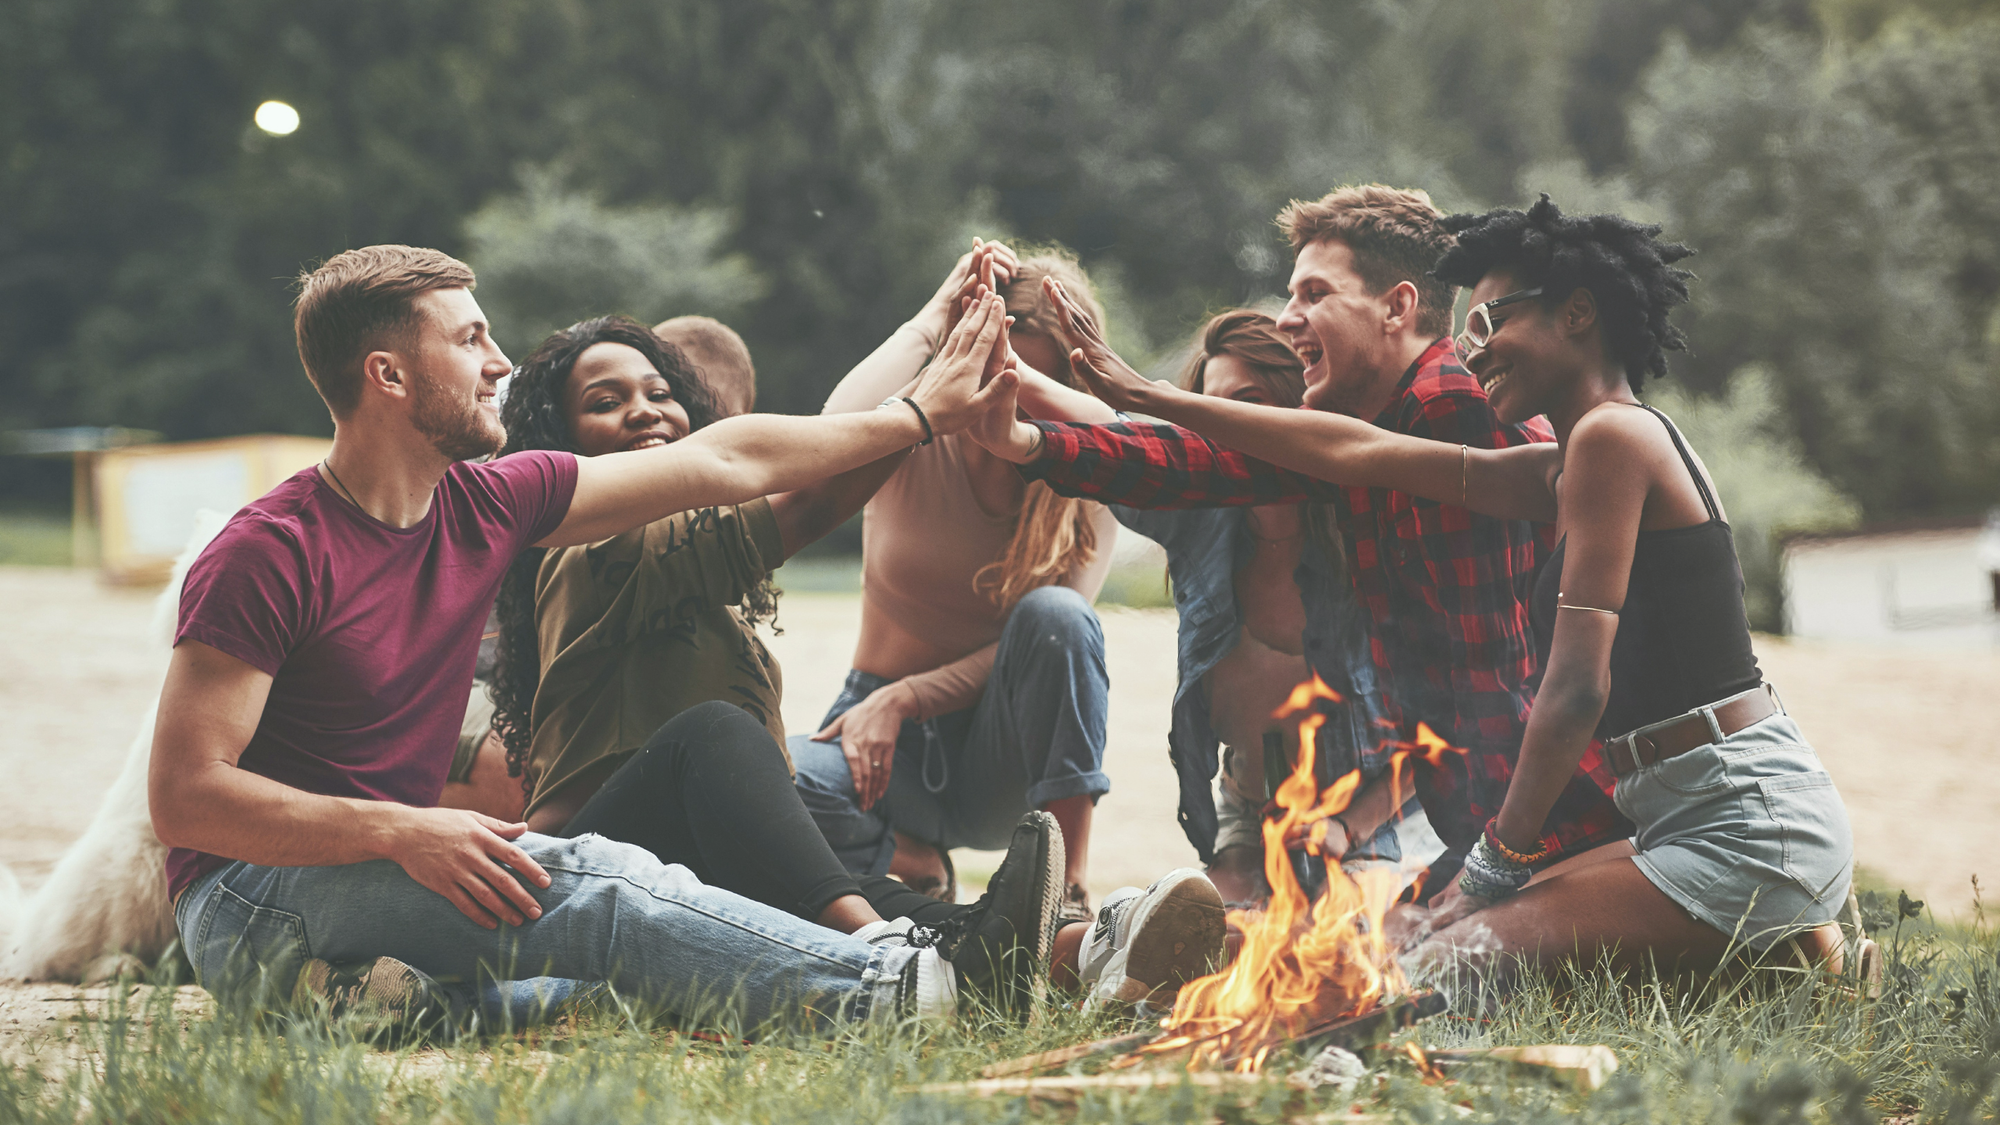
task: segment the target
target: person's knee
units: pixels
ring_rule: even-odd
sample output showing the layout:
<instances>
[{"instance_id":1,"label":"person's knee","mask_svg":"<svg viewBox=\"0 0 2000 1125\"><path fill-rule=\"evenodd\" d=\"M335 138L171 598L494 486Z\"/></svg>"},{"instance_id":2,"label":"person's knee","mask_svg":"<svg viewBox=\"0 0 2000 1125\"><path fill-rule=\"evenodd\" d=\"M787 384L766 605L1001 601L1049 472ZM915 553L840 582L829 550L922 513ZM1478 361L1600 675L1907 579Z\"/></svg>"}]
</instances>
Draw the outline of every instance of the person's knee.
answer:
<instances>
[{"instance_id":1,"label":"person's knee","mask_svg":"<svg viewBox=\"0 0 2000 1125\"><path fill-rule=\"evenodd\" d=\"M721 758L740 763L756 755L768 753L773 759L782 763L784 755L764 724L735 704L718 700L711 700L688 708L663 725L648 742L645 750L650 754L671 747L679 755L691 761Z\"/></svg>"},{"instance_id":2,"label":"person's knee","mask_svg":"<svg viewBox=\"0 0 2000 1125\"><path fill-rule=\"evenodd\" d=\"M1021 598L1009 618L1008 629L1031 630L1035 641L1051 640L1067 647L1102 644L1101 624L1088 599L1075 590L1065 586L1051 585L1032 590Z\"/></svg>"},{"instance_id":3,"label":"person's knee","mask_svg":"<svg viewBox=\"0 0 2000 1125\"><path fill-rule=\"evenodd\" d=\"M748 728L761 732L766 728L738 705L722 700L709 700L689 708L668 722L662 730L670 730L685 736L701 737Z\"/></svg>"}]
</instances>

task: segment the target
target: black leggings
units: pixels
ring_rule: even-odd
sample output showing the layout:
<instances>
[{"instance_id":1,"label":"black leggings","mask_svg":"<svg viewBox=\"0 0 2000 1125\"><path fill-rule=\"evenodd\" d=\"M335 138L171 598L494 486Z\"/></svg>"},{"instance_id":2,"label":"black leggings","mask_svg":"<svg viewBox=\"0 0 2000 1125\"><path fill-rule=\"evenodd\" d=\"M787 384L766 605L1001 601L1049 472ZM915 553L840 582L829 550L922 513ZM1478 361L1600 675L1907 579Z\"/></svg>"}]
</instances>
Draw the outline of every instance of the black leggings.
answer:
<instances>
[{"instance_id":1,"label":"black leggings","mask_svg":"<svg viewBox=\"0 0 2000 1125\"><path fill-rule=\"evenodd\" d=\"M799 798L781 752L767 729L736 705L713 700L688 709L665 724L608 779L561 831L566 838L592 833L650 850L662 863L686 865L700 880L813 921L840 896L862 893L854 877L839 862ZM876 893L892 895L905 889L897 883Z\"/></svg>"}]
</instances>

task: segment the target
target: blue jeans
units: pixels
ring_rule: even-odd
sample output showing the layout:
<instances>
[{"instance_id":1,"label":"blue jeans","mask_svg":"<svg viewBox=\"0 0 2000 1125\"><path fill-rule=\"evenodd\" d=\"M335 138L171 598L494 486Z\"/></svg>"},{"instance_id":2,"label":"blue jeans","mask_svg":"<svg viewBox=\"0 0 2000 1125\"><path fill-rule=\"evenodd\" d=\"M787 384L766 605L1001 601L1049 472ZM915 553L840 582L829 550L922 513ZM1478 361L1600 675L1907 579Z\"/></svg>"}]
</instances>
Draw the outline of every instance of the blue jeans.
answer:
<instances>
[{"instance_id":1,"label":"blue jeans","mask_svg":"<svg viewBox=\"0 0 2000 1125\"><path fill-rule=\"evenodd\" d=\"M489 983L539 977L607 982L624 995L655 1003L682 1017L745 1032L781 1019L821 1028L838 1018L897 1020L910 1013L904 971L918 951L863 942L701 882L682 865L663 865L641 848L595 836L561 839L530 833L515 841L553 878L549 889L529 888L545 913L520 927L483 928L389 861L318 867L262 867L237 861L199 878L180 896L175 908L176 926L200 984L223 1000L285 999L307 958L343 961L389 955L435 977L461 1002L484 980L487 1005L506 997Z\"/></svg>"},{"instance_id":2,"label":"blue jeans","mask_svg":"<svg viewBox=\"0 0 2000 1125\"><path fill-rule=\"evenodd\" d=\"M886 873L895 850L895 830L946 848L1004 849L1020 816L1057 800L1078 796L1101 797L1111 786L1103 770L1109 688L1101 626L1089 603L1073 589L1050 585L1030 592L1019 601L1005 623L986 690L975 707L903 725L885 795L872 809L861 809L839 739L823 744L797 734L788 740L800 796L840 861L856 874ZM843 691L823 720L823 727L890 681L852 669Z\"/></svg>"}]
</instances>

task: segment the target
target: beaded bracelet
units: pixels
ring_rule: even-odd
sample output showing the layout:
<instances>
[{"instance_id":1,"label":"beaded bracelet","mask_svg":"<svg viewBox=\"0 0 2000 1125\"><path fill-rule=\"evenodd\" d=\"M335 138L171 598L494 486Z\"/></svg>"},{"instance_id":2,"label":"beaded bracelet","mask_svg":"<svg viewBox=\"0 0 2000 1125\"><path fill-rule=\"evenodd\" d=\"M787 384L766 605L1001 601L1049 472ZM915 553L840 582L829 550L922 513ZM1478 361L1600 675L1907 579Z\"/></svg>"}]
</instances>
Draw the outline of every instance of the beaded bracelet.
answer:
<instances>
[{"instance_id":1,"label":"beaded bracelet","mask_svg":"<svg viewBox=\"0 0 2000 1125\"><path fill-rule=\"evenodd\" d=\"M1508 860L1521 865L1531 865L1541 862L1550 855L1550 849L1546 844L1538 851L1525 855L1511 850L1499 837L1497 831L1497 817L1489 819L1483 830L1483 838Z\"/></svg>"}]
</instances>

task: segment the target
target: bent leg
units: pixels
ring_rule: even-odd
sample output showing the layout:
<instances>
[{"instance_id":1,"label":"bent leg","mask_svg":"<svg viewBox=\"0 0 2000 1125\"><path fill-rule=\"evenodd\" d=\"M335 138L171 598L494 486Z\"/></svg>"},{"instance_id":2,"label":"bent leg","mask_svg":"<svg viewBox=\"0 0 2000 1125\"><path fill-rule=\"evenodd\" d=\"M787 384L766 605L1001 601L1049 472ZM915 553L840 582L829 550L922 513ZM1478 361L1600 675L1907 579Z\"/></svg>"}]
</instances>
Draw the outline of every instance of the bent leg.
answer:
<instances>
[{"instance_id":1,"label":"bent leg","mask_svg":"<svg viewBox=\"0 0 2000 1125\"><path fill-rule=\"evenodd\" d=\"M1088 854L1088 817L1078 812L1110 790L1110 783L1102 768L1107 729L1108 683L1101 626L1085 598L1068 587L1052 586L1030 591L1011 612L1001 638L988 686L975 712L966 745L950 769L951 835L946 846L1000 847L1023 812L1066 802L1065 840L1072 882L1082 883L1081 859Z\"/></svg>"},{"instance_id":2,"label":"bent leg","mask_svg":"<svg viewBox=\"0 0 2000 1125\"><path fill-rule=\"evenodd\" d=\"M236 863L188 890L180 928L201 982L215 993L261 981L285 989L309 957L338 961L389 955L449 983L545 976L610 983L624 994L663 1004L683 1017L746 1030L783 1016L822 1025L838 1016L899 1018L908 1006L903 973L917 951L868 944L701 882L684 867L662 865L643 849L593 836L567 840L530 834L517 841L553 878L549 889L530 888L545 913L525 926L485 930L389 861L329 867L271 868Z\"/></svg>"},{"instance_id":3,"label":"bent leg","mask_svg":"<svg viewBox=\"0 0 2000 1125\"><path fill-rule=\"evenodd\" d=\"M565 837L592 833L645 848L664 864L685 864L710 884L815 921L840 898L859 895L859 886L834 854L802 802L779 749L764 726L740 708L726 702L711 701L686 710L667 723L609 779L564 828Z\"/></svg>"},{"instance_id":4,"label":"bent leg","mask_svg":"<svg viewBox=\"0 0 2000 1125\"><path fill-rule=\"evenodd\" d=\"M1541 880L1510 897L1466 917L1424 940L1414 954L1422 969L1467 968L1500 986L1518 963L1546 966L1569 959L1595 965L1601 956L1621 972L1656 964L1663 973L1704 971L1718 966L1732 944L1729 935L1691 917L1651 882L1630 859L1630 849L1596 858L1594 854L1620 845L1609 845L1565 862L1575 865L1560 873L1554 866Z\"/></svg>"}]
</instances>

